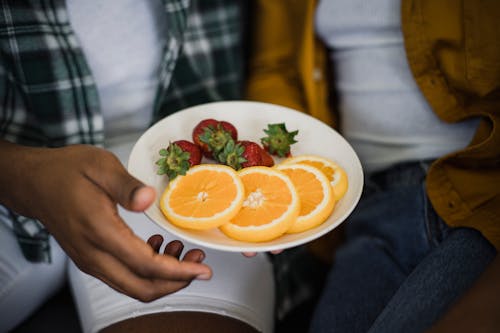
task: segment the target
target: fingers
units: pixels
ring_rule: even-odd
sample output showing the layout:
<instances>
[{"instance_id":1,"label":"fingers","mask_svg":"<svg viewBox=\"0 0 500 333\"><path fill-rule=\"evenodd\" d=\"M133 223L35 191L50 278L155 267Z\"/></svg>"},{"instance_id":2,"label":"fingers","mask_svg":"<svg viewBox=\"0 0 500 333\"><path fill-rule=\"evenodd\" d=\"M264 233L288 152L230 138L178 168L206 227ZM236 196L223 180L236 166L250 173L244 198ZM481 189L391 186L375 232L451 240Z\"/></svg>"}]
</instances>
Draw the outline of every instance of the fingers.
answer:
<instances>
[{"instance_id":1,"label":"fingers","mask_svg":"<svg viewBox=\"0 0 500 333\"><path fill-rule=\"evenodd\" d=\"M149 302L163 296L177 291L189 285L194 278L182 280L175 280L160 278L148 277L148 278L136 275L135 272L115 258L103 251L94 251L93 258L92 269L89 273L95 276L118 291L144 302ZM165 255L164 258L168 258L175 260Z\"/></svg>"},{"instance_id":2,"label":"fingers","mask_svg":"<svg viewBox=\"0 0 500 333\"><path fill-rule=\"evenodd\" d=\"M185 261L180 262L176 257L161 255L157 252L161 246L162 240L162 236L156 236L149 239L149 244L145 242L134 234L130 228L125 224L117 213L112 213L103 209L93 209L89 207L88 212L100 211L100 214L92 213L87 217L92 221L96 221L84 236L97 249L108 254L125 266L137 276L142 278L151 279L183 281L189 281L193 279L209 279L212 274L210 267L202 263L196 262ZM114 274L111 270L110 274Z\"/></svg>"},{"instance_id":3,"label":"fingers","mask_svg":"<svg viewBox=\"0 0 500 333\"><path fill-rule=\"evenodd\" d=\"M201 263L205 258L205 253L201 250L197 249L193 249L191 250L190 250L185 254L183 259L184 261L199 262Z\"/></svg>"},{"instance_id":4,"label":"fingers","mask_svg":"<svg viewBox=\"0 0 500 333\"><path fill-rule=\"evenodd\" d=\"M175 257L179 259L184 248L184 246L182 242L178 240L173 240L167 244L164 250L164 254L169 255ZM205 254L202 250L198 249L191 249L184 255L183 260L188 261L201 263L205 258ZM163 241L163 237L157 234L152 236L148 240L148 244L156 251L154 252L159 252L161 245Z\"/></svg>"},{"instance_id":5,"label":"fingers","mask_svg":"<svg viewBox=\"0 0 500 333\"><path fill-rule=\"evenodd\" d=\"M105 247L101 244L95 244L106 252L113 253L121 262L134 271L140 276L148 278L153 278L175 280L189 280L194 278L203 279L209 279L212 273L209 267L198 262L186 261L181 262L177 260L178 255L182 252L182 247L173 242L165 249L175 255L169 256L160 255L147 244L135 235L129 230L122 230L107 238Z\"/></svg>"},{"instance_id":6,"label":"fingers","mask_svg":"<svg viewBox=\"0 0 500 333\"><path fill-rule=\"evenodd\" d=\"M257 255L257 252L242 252L242 255L249 258L254 257ZM283 252L283 250L274 250L269 252L272 254L275 254L273 255L279 254Z\"/></svg>"},{"instance_id":7,"label":"fingers","mask_svg":"<svg viewBox=\"0 0 500 333\"><path fill-rule=\"evenodd\" d=\"M155 252L159 252L161 246L163 242L163 238L161 235L155 234L148 239L147 242L152 248Z\"/></svg>"},{"instance_id":8,"label":"fingers","mask_svg":"<svg viewBox=\"0 0 500 333\"><path fill-rule=\"evenodd\" d=\"M177 291L189 285L193 279L199 279L200 270L197 268L201 267L203 272L208 271L207 279L211 276L211 270L200 262L204 259L204 253L199 250L192 250L187 252L181 262L179 258L184 247L181 241L173 241L167 244L164 251L166 255L162 255L154 252L159 251L164 238L159 235L154 235L148 239L147 243L141 243L151 251L152 257L142 259L145 266L151 261L160 266L166 265L170 268L157 275L153 273L148 275L138 274L138 272L144 272L143 268L138 267L134 267L129 263L114 256L108 251L95 248L91 251L87 252L84 258L83 265L78 265L82 270L97 277L115 289L123 293L142 301L147 302L154 300L160 297Z\"/></svg>"},{"instance_id":9,"label":"fingers","mask_svg":"<svg viewBox=\"0 0 500 333\"><path fill-rule=\"evenodd\" d=\"M178 259L179 259L180 255L181 254L184 247L183 243L177 240L176 240L169 242L166 246L164 250L164 254L169 255ZM163 238L160 234L155 234L150 237L147 241L147 242L157 254L158 252L159 254L161 246L163 242Z\"/></svg>"},{"instance_id":10,"label":"fingers","mask_svg":"<svg viewBox=\"0 0 500 333\"><path fill-rule=\"evenodd\" d=\"M164 254L173 256L174 257L179 258L183 250L184 246L181 241L176 240L169 242L166 246L164 252Z\"/></svg>"}]
</instances>

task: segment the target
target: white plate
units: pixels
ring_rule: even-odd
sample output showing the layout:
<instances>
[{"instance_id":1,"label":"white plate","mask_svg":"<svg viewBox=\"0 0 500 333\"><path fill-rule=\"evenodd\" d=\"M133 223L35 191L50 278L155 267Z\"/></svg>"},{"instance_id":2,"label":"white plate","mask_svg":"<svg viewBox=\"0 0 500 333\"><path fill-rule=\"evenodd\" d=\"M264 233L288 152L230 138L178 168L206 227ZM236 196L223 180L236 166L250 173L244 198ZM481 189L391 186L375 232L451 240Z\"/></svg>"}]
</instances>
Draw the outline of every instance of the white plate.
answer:
<instances>
[{"instance_id":1,"label":"white plate","mask_svg":"<svg viewBox=\"0 0 500 333\"><path fill-rule=\"evenodd\" d=\"M288 248L309 242L325 234L338 226L347 218L359 201L363 186L363 171L358 157L346 140L332 128L307 114L284 107L265 103L241 101L228 101L211 103L195 106L175 113L159 121L145 132L134 145L129 158L128 167L129 172L143 182L157 188L157 201L144 212L150 219L175 236L198 245L219 250L237 252L261 252ZM337 204L331 216L320 226L298 234L287 234L269 242L255 243L238 241L228 237L217 229L205 231L197 231L179 228L168 222L160 210L159 199L168 183L168 177L156 175L157 167L155 163L159 158L159 150L168 146L169 142L182 139L191 140L192 128L205 117L228 121L234 124L238 131L238 138L260 142L260 138L266 135L262 130L267 128L267 124L284 122L289 131L298 130L297 143L292 146L292 155L315 154L328 158L336 162L347 171L349 186L345 195Z\"/></svg>"}]
</instances>

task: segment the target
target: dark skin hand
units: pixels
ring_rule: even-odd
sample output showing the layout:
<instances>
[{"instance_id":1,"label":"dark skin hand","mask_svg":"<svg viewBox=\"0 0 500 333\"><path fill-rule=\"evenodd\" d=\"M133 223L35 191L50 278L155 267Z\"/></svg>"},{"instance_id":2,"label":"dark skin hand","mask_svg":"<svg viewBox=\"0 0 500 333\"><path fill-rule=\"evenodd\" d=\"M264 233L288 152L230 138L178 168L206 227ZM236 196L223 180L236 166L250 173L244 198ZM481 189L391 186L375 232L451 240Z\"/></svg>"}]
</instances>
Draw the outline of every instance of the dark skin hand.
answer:
<instances>
[{"instance_id":1,"label":"dark skin hand","mask_svg":"<svg viewBox=\"0 0 500 333\"><path fill-rule=\"evenodd\" d=\"M152 187L146 186L129 174L115 156L107 151L93 146L77 145L60 148L33 148L20 146L0 140L0 149L2 156L0 165L0 203L23 215L36 218L41 221L69 256L81 270L100 279L115 289L138 300L148 302L186 287L194 279L210 280L212 273L210 267L201 263L205 256L202 250L196 249L189 251L180 259L179 242L170 242L164 254L159 254L156 246L159 240L150 240L151 246L136 236L120 217L117 211L117 203L130 211L142 212L153 203L156 193Z\"/></svg>"}]
</instances>

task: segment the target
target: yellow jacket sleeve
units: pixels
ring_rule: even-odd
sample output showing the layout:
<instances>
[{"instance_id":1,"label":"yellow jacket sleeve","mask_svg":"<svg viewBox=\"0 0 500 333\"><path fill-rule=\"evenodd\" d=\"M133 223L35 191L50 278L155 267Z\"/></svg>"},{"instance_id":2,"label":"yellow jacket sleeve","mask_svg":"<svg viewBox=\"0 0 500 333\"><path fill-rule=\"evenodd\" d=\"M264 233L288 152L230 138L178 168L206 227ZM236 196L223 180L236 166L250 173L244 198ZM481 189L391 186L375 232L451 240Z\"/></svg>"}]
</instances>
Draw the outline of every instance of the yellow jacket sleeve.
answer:
<instances>
[{"instance_id":1,"label":"yellow jacket sleeve","mask_svg":"<svg viewBox=\"0 0 500 333\"><path fill-rule=\"evenodd\" d=\"M440 158L431 166L426 181L428 195L439 216L449 225L455 227L470 227L479 230L498 250L500 247L500 45L497 41L500 34L500 26L497 21L500 16L500 2L496 0L475 1L471 0L463 1L403 0L402 13L403 30L408 61L416 81L433 110L442 121L453 123L472 117L481 119L474 138L467 148Z\"/></svg>"},{"instance_id":2,"label":"yellow jacket sleeve","mask_svg":"<svg viewBox=\"0 0 500 333\"><path fill-rule=\"evenodd\" d=\"M325 49L316 39L314 33L314 12L317 1L302 0L296 1L254 0L252 6L250 24L251 28L249 48L249 69L245 95L247 99L278 104L290 107L305 112L330 125L334 125L334 114L330 106L328 80L325 76L327 61Z\"/></svg>"}]
</instances>

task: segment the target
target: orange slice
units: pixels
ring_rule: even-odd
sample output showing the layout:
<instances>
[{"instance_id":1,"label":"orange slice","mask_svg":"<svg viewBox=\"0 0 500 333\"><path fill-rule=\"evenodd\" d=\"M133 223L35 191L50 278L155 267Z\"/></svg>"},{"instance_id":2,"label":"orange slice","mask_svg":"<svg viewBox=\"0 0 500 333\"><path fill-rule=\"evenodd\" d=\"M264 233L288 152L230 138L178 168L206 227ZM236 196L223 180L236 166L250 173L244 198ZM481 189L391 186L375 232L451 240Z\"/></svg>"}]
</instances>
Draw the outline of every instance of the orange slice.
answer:
<instances>
[{"instance_id":1,"label":"orange slice","mask_svg":"<svg viewBox=\"0 0 500 333\"><path fill-rule=\"evenodd\" d=\"M333 211L336 201L334 197L333 190L329 180L323 172L319 169L306 164L286 164L278 165L277 169L285 173L292 181L295 187L298 192L301 204L301 209L296 221L287 232L290 233L298 233L310 229L319 225L327 219Z\"/></svg>"},{"instance_id":2,"label":"orange slice","mask_svg":"<svg viewBox=\"0 0 500 333\"><path fill-rule=\"evenodd\" d=\"M252 242L260 242L272 240L282 235L294 224L299 213L300 207L299 196L291 180L282 172L273 168L267 167L258 166L254 167L248 167L238 171L245 188L245 197L241 209L236 216L232 218L230 222L221 226L220 230L228 236L238 240Z\"/></svg>"},{"instance_id":3,"label":"orange slice","mask_svg":"<svg viewBox=\"0 0 500 333\"><path fill-rule=\"evenodd\" d=\"M347 174L344 169L334 162L326 158L320 156L314 155L301 155L288 158L281 163L286 164L293 164L298 163L310 165L319 169L325 174L330 181L331 185L333 188L336 201L340 200L345 194L347 190L348 186L348 178Z\"/></svg>"},{"instance_id":4,"label":"orange slice","mask_svg":"<svg viewBox=\"0 0 500 333\"><path fill-rule=\"evenodd\" d=\"M227 222L238 213L243 202L244 196L244 187L242 182L236 171L230 167L224 165L210 164L203 164L191 167L184 176L177 176L168 186L161 197L160 204L161 211L171 223L180 227L200 230L204 230L217 227Z\"/></svg>"}]
</instances>

